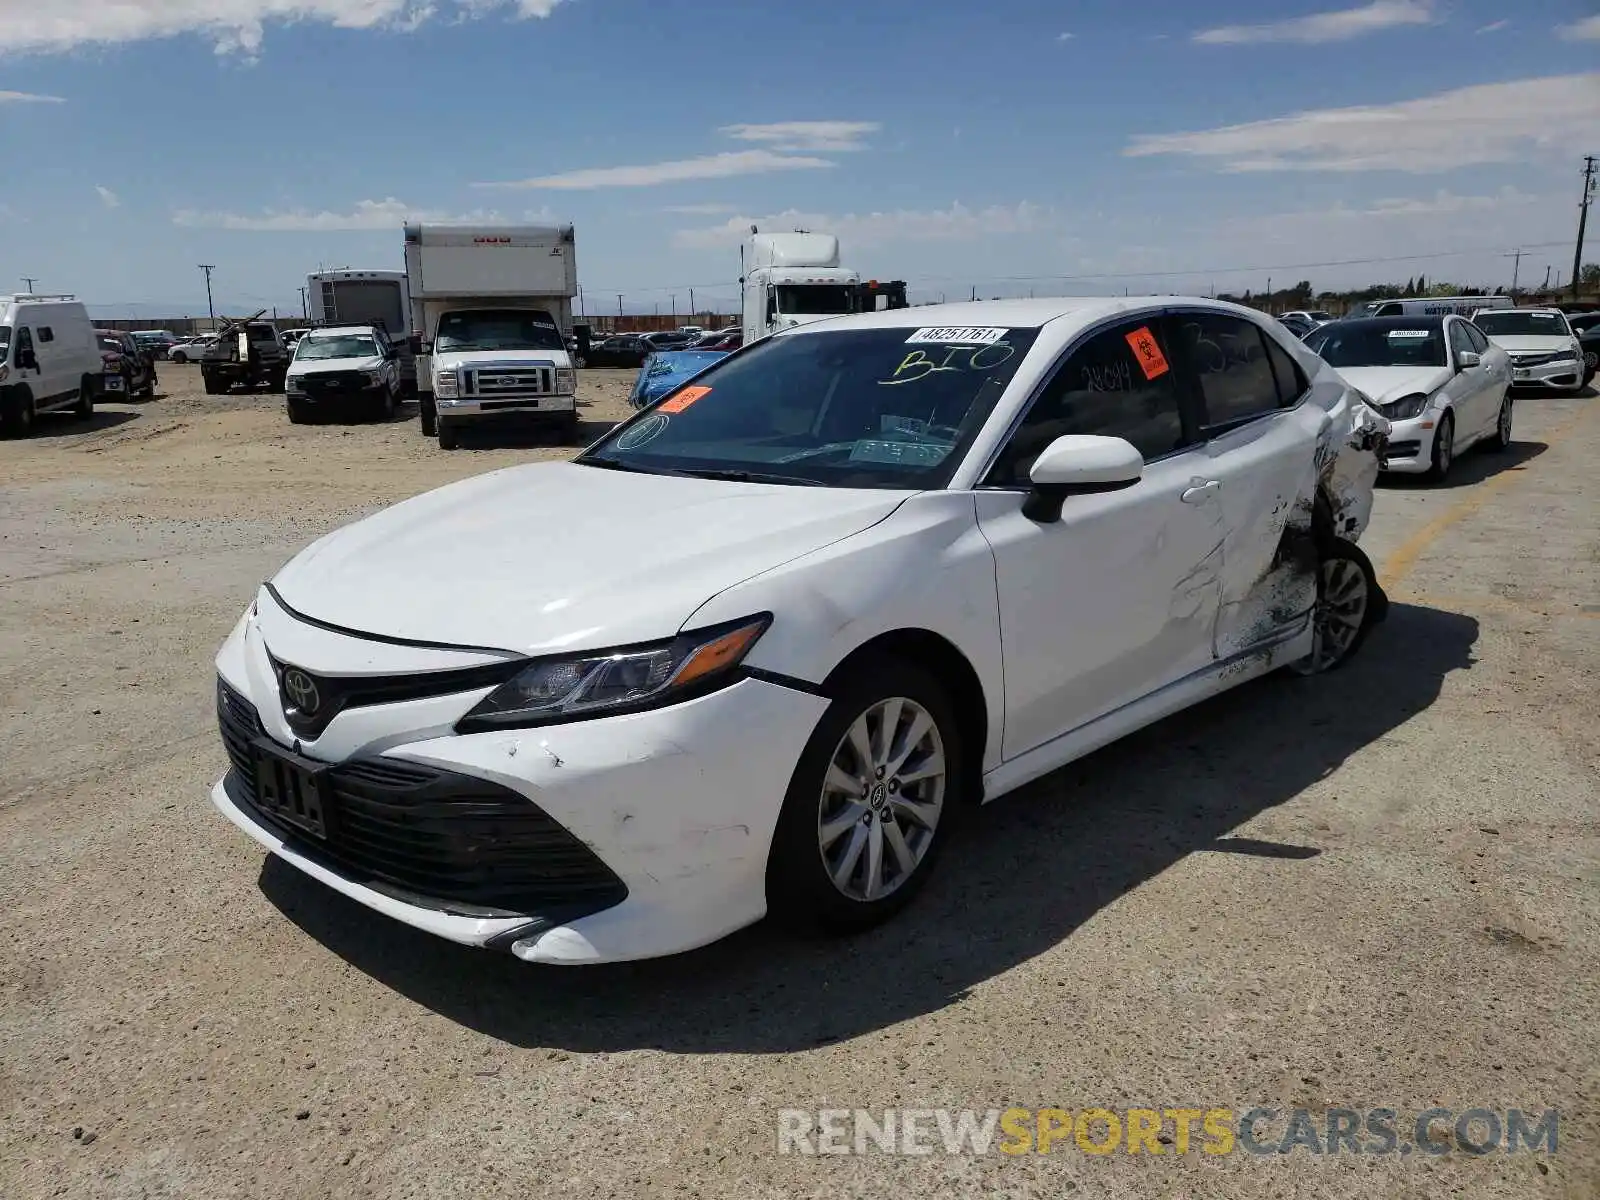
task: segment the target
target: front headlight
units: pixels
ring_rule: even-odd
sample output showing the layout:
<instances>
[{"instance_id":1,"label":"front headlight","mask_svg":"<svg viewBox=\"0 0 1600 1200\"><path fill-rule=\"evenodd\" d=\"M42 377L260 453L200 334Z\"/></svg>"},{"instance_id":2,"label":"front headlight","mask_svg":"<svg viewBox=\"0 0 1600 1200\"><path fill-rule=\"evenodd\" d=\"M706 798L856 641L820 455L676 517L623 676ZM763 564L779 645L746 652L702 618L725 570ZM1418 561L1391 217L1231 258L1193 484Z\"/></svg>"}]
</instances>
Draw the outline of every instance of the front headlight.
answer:
<instances>
[{"instance_id":1,"label":"front headlight","mask_svg":"<svg viewBox=\"0 0 1600 1200\"><path fill-rule=\"evenodd\" d=\"M303 391L303 376L287 375L285 378L285 392L296 393Z\"/></svg>"},{"instance_id":2,"label":"front headlight","mask_svg":"<svg viewBox=\"0 0 1600 1200\"><path fill-rule=\"evenodd\" d=\"M456 397L458 393L458 375L453 371L444 371L435 375L434 384L435 395L445 397Z\"/></svg>"},{"instance_id":3,"label":"front headlight","mask_svg":"<svg viewBox=\"0 0 1600 1200\"><path fill-rule=\"evenodd\" d=\"M9 366L3 363L0 363L0 382L4 382L8 378L10 370Z\"/></svg>"},{"instance_id":4,"label":"front headlight","mask_svg":"<svg viewBox=\"0 0 1600 1200\"><path fill-rule=\"evenodd\" d=\"M1428 405L1430 398L1427 394L1418 393L1403 397L1380 408L1383 415L1392 420L1404 420L1418 417Z\"/></svg>"},{"instance_id":5,"label":"front headlight","mask_svg":"<svg viewBox=\"0 0 1600 1200\"><path fill-rule=\"evenodd\" d=\"M575 371L570 368L557 368L555 372L555 393L563 395L575 393Z\"/></svg>"},{"instance_id":6,"label":"front headlight","mask_svg":"<svg viewBox=\"0 0 1600 1200\"><path fill-rule=\"evenodd\" d=\"M457 730L464 733L512 727L538 726L673 704L732 682L741 663L771 622L770 613L761 615L688 633L655 644L535 660L518 675L489 694L458 723Z\"/></svg>"}]
</instances>

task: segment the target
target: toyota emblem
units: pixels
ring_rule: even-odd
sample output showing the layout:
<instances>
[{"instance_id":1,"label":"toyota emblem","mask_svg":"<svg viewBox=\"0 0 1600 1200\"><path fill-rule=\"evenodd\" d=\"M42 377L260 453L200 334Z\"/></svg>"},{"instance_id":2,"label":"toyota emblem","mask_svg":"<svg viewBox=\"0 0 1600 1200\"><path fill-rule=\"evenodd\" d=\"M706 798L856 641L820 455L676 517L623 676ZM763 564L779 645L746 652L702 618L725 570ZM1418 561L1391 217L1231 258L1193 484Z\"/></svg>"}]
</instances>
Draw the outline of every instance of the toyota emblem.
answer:
<instances>
[{"instance_id":1,"label":"toyota emblem","mask_svg":"<svg viewBox=\"0 0 1600 1200\"><path fill-rule=\"evenodd\" d=\"M285 697L297 712L306 717L315 716L320 703L320 698L316 682L305 672L297 668L291 667L285 669L282 678L282 686Z\"/></svg>"}]
</instances>

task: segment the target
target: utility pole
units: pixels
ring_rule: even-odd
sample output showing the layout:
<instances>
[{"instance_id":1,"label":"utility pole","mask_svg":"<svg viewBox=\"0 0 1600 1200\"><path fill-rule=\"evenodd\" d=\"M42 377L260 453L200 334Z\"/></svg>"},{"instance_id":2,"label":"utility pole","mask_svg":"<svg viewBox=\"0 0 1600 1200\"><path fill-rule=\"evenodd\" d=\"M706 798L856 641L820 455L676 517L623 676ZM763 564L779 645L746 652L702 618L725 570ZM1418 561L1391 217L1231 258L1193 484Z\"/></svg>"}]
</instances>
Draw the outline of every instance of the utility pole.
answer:
<instances>
[{"instance_id":1,"label":"utility pole","mask_svg":"<svg viewBox=\"0 0 1600 1200\"><path fill-rule=\"evenodd\" d=\"M689 293L690 321L693 322L695 314L695 304L694 289L690 287Z\"/></svg>"},{"instance_id":2,"label":"utility pole","mask_svg":"<svg viewBox=\"0 0 1600 1200\"><path fill-rule=\"evenodd\" d=\"M1267 279L1266 302L1266 310L1269 315L1273 312L1272 293L1272 283L1270 275Z\"/></svg>"},{"instance_id":3,"label":"utility pole","mask_svg":"<svg viewBox=\"0 0 1600 1200\"><path fill-rule=\"evenodd\" d=\"M1571 284L1572 296L1574 300L1578 299L1581 278L1582 260L1587 218L1590 203L1595 191L1596 158L1592 154L1585 157L1583 194L1580 206L1580 215Z\"/></svg>"},{"instance_id":4,"label":"utility pole","mask_svg":"<svg viewBox=\"0 0 1600 1200\"><path fill-rule=\"evenodd\" d=\"M677 317L676 306L676 295L675 292L670 294L671 302L671 312L672 318L675 322Z\"/></svg>"},{"instance_id":5,"label":"utility pole","mask_svg":"<svg viewBox=\"0 0 1600 1200\"><path fill-rule=\"evenodd\" d=\"M1546 274L1542 291L1548 292L1550 287L1550 278L1553 267L1547 263Z\"/></svg>"},{"instance_id":6,"label":"utility pole","mask_svg":"<svg viewBox=\"0 0 1600 1200\"><path fill-rule=\"evenodd\" d=\"M972 284L971 293L971 300L976 302L976 286Z\"/></svg>"},{"instance_id":7,"label":"utility pole","mask_svg":"<svg viewBox=\"0 0 1600 1200\"><path fill-rule=\"evenodd\" d=\"M1522 255L1522 251L1519 247L1513 254L1507 255L1503 255L1503 257L1513 257L1514 261L1514 265L1513 278L1511 286L1511 294L1514 298L1517 292L1520 268L1520 259Z\"/></svg>"},{"instance_id":8,"label":"utility pole","mask_svg":"<svg viewBox=\"0 0 1600 1200\"><path fill-rule=\"evenodd\" d=\"M208 309L212 330L215 331L215 316L211 285L211 273L215 268L215 264L198 264L199 268L205 273L206 285L208 297Z\"/></svg>"},{"instance_id":9,"label":"utility pole","mask_svg":"<svg viewBox=\"0 0 1600 1200\"><path fill-rule=\"evenodd\" d=\"M580 285L578 297L579 299L580 319L586 321L585 308L584 288Z\"/></svg>"},{"instance_id":10,"label":"utility pole","mask_svg":"<svg viewBox=\"0 0 1600 1200\"><path fill-rule=\"evenodd\" d=\"M618 319L620 323L623 316L623 294L617 294L618 308Z\"/></svg>"},{"instance_id":11,"label":"utility pole","mask_svg":"<svg viewBox=\"0 0 1600 1200\"><path fill-rule=\"evenodd\" d=\"M34 285L36 282L36 277L21 276L20 278L27 284L27 290L29 294L32 294L34 290Z\"/></svg>"}]
</instances>

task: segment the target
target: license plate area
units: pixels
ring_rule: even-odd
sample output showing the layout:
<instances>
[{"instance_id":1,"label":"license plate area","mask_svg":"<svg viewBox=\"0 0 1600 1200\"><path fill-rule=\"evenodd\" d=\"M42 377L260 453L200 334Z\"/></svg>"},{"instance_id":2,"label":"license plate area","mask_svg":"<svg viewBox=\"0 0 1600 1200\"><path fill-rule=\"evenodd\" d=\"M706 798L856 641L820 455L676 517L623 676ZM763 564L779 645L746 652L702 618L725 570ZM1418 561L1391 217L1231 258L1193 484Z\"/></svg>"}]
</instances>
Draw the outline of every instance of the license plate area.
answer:
<instances>
[{"instance_id":1,"label":"license plate area","mask_svg":"<svg viewBox=\"0 0 1600 1200\"><path fill-rule=\"evenodd\" d=\"M256 772L256 799L258 807L267 815L319 839L326 839L332 815L332 792L327 780L327 767L284 751L269 742L257 741L254 745Z\"/></svg>"}]
</instances>

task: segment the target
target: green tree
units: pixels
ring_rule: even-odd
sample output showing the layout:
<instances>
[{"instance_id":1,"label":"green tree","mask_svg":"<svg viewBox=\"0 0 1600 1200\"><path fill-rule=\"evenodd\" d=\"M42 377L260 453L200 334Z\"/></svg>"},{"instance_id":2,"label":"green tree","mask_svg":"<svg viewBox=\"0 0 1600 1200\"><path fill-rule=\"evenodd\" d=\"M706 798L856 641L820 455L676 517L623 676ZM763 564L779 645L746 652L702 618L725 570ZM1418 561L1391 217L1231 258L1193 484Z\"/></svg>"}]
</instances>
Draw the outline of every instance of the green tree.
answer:
<instances>
[{"instance_id":1,"label":"green tree","mask_svg":"<svg viewBox=\"0 0 1600 1200\"><path fill-rule=\"evenodd\" d=\"M1586 263L1581 269L1579 277L1580 285L1588 287L1600 287L1600 263Z\"/></svg>"}]
</instances>

